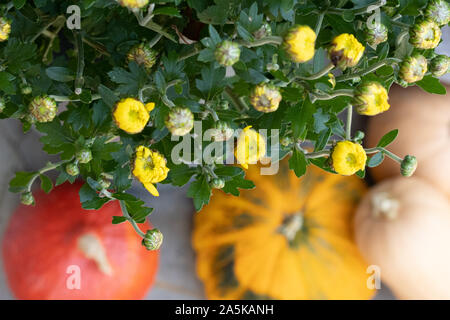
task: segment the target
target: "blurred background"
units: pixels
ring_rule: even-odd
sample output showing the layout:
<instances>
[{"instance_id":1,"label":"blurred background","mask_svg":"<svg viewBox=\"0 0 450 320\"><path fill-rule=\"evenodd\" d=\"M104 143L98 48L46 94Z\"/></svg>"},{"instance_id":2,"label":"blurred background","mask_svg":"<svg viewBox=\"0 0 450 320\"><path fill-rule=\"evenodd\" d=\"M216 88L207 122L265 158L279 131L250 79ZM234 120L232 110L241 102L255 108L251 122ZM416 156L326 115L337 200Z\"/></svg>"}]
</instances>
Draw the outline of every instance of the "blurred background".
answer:
<instances>
[{"instance_id":1,"label":"blurred background","mask_svg":"<svg viewBox=\"0 0 450 320\"><path fill-rule=\"evenodd\" d=\"M195 272L195 257L191 243L194 209L191 199L186 197L187 188L174 188L163 184L158 187L160 194L159 198L152 197L142 188L140 184L136 184L132 189L132 193L144 200L156 210L150 217L152 224L158 227L166 235L160 255L159 269L153 286L146 296L147 299L205 299L204 289ZM43 167L47 161L53 160L42 151L38 133L32 131L24 135L19 122L14 120L0 120L0 238L3 242L3 234L10 216L18 205L20 199L17 195L8 192L8 183L15 171L32 171ZM10 299L14 298L8 286L3 266L4 261L0 260L0 299ZM448 26L444 30L443 41L437 52L450 55L450 32ZM391 299L395 298L386 285L382 284L381 288L374 299ZM365 119L355 116L355 129L366 127ZM450 85L450 73L442 79ZM450 108L450 98L446 95L447 107ZM443 166L442 170L450 170L448 163Z\"/></svg>"}]
</instances>

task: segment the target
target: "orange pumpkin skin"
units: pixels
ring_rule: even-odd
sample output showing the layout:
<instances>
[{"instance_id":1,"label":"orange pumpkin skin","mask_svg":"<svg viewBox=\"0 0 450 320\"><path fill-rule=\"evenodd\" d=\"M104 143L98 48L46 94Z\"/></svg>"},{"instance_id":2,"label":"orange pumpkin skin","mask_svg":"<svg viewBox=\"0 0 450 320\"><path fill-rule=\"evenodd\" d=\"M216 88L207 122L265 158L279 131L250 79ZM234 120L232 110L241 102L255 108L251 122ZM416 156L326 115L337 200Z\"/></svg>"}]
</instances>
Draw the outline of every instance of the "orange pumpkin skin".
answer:
<instances>
[{"instance_id":1,"label":"orange pumpkin skin","mask_svg":"<svg viewBox=\"0 0 450 320\"><path fill-rule=\"evenodd\" d=\"M450 196L450 101L448 96L427 94L417 87L402 88L394 87L390 93L390 103L392 107L386 112L370 119L366 145L371 147L376 145L382 136L393 129L399 129L398 138L387 148L401 157L409 154L417 157L418 165L415 175L427 180ZM380 181L392 176L400 176L399 164L390 159L386 159L380 166L370 169L376 181Z\"/></svg>"},{"instance_id":2,"label":"orange pumpkin skin","mask_svg":"<svg viewBox=\"0 0 450 320\"><path fill-rule=\"evenodd\" d=\"M358 200L364 193L366 189L363 182L355 177L341 177L310 166L305 176L299 179L288 167L284 160L277 175L269 176L260 176L258 166L251 166L247 173L247 178L253 181L257 187L253 190L241 190L241 195L236 197L220 192L216 192L209 205L196 215L193 236L193 244L197 257L197 273L205 286L206 296L210 299L369 299L375 292L367 288L366 264L362 258L353 240L352 218Z\"/></svg>"},{"instance_id":3,"label":"orange pumpkin skin","mask_svg":"<svg viewBox=\"0 0 450 320\"><path fill-rule=\"evenodd\" d=\"M142 299L148 291L154 280L158 265L159 253L147 251L141 244L141 239L128 223L116 225L111 224L112 216L121 216L121 210L117 201L111 202L98 211L86 211L81 208L78 192L82 184L77 183L73 185L67 183L58 187L48 195L42 193L36 194L36 207L20 206L11 218L3 240L3 255L5 270L10 287L16 298L21 299L63 300L70 299L90 300L99 299L111 300L122 299ZM80 238L95 244L94 248L105 254L106 261L100 264L86 256L80 249ZM68 289L67 283L74 274L69 266L78 266L80 271L81 289ZM146 224L140 227L150 227ZM98 267L103 266L103 270Z\"/></svg>"}]
</instances>

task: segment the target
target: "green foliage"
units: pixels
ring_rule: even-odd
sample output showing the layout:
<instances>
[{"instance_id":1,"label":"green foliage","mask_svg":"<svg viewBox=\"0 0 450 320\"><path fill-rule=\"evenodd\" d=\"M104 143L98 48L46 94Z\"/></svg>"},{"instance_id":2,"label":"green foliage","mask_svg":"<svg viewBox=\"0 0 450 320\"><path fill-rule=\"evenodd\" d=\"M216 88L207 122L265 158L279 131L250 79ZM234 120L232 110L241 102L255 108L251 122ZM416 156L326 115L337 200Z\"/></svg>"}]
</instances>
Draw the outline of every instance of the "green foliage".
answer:
<instances>
[{"instance_id":1,"label":"green foliage","mask_svg":"<svg viewBox=\"0 0 450 320\"><path fill-rule=\"evenodd\" d=\"M60 171L55 186L77 179L65 172L65 164L75 162L78 151L87 150L92 153L92 161L78 164L81 178L86 182L80 191L80 200L84 209L98 209L108 202L118 200L128 213L113 219L114 224L127 221L141 223L152 211L144 202L127 193L132 186L134 153L137 146L144 145L163 155L168 161L169 175L162 183L182 186L192 181L187 192L193 199L196 211L208 203L212 193L211 180L218 179L225 182L222 191L239 197L240 189L251 189L256 186L245 178L245 170L239 167L220 164L180 163L170 157L175 144L165 125L165 119L173 106L189 108L197 121L202 121L203 131L213 128L217 121L227 122L230 128L241 129L251 125L255 129L279 130L280 136L290 143L280 146L268 141L268 153L278 153L280 159L290 153L289 166L300 178L311 164L334 173L328 158L335 141L344 139L359 141L363 139L348 136L350 127L337 116L346 110L358 85L363 81L377 81L388 90L394 83L405 84L398 74L402 59L416 52L431 60L435 55L434 50L418 50L409 43L408 30L420 17L428 1L388 1L391 11L381 6L385 2L373 0L332 1L290 0L187 0L151 1L152 5L134 12L122 7L114 0L92 0L78 1L82 14L80 31L71 31L66 26L66 10L73 0L14 0L0 5L0 15L11 20L12 31L7 41L0 42L0 93L4 101L0 118L14 118L22 121L25 132L34 126L42 134L41 141L46 152L60 157L61 161L33 173L18 172L9 184L12 192L27 193L38 177L44 192L51 192L54 183L44 174L52 169ZM149 122L142 132L131 135L120 129L112 116L117 101L129 97L156 104ZM307 25L318 31L314 58L302 64L292 62L281 44L285 33L295 24ZM333 38L342 33L352 33L365 47L364 55L358 64L345 70L331 69L327 51ZM283 99L276 111L264 114L253 109L249 97L253 86L266 81L279 88ZM29 114L29 102L38 95L48 95L62 103L55 119L47 123L34 123ZM381 7L381 20L389 29L388 41L371 48L365 42L365 24L374 12L367 9ZM240 45L240 60L227 70L215 60L215 48L226 39ZM130 49L144 41L159 53L156 62L150 70L127 56ZM396 139L398 131L394 130L383 137L367 162L368 167L379 165L386 156L396 157L383 149ZM445 88L430 74L414 84L431 93L445 94ZM99 182L106 177L111 184L106 191ZM389 14L393 9L397 17L394 22ZM31 93L21 90L25 86L31 86ZM202 142L203 151L211 142ZM356 174L362 178L366 172L361 171Z\"/></svg>"}]
</instances>

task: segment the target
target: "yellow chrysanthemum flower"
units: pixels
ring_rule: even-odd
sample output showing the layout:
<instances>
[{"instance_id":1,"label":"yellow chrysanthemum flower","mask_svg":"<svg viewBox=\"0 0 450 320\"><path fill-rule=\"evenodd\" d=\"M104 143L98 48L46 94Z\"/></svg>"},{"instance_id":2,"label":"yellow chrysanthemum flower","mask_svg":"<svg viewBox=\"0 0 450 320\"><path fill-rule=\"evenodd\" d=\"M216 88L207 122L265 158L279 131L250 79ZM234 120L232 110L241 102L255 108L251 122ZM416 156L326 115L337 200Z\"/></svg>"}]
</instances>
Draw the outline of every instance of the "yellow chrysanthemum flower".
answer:
<instances>
[{"instance_id":1,"label":"yellow chrysanthemum flower","mask_svg":"<svg viewBox=\"0 0 450 320\"><path fill-rule=\"evenodd\" d=\"M263 137L256 131L250 128L252 126L247 126L240 135L237 141L237 146L235 151L235 155L238 162L243 168L248 169L248 164L254 164L264 156L266 152L266 143Z\"/></svg>"},{"instance_id":2,"label":"yellow chrysanthemum flower","mask_svg":"<svg viewBox=\"0 0 450 320\"><path fill-rule=\"evenodd\" d=\"M284 39L284 47L286 51L294 62L301 63L306 62L310 60L314 57L315 51L315 47L316 35L314 31L308 26L296 26L290 29Z\"/></svg>"},{"instance_id":3,"label":"yellow chrysanthemum flower","mask_svg":"<svg viewBox=\"0 0 450 320\"><path fill-rule=\"evenodd\" d=\"M130 8L142 8L145 6L149 3L149 0L118 0L119 4L125 7Z\"/></svg>"},{"instance_id":4,"label":"yellow chrysanthemum flower","mask_svg":"<svg viewBox=\"0 0 450 320\"><path fill-rule=\"evenodd\" d=\"M348 67L352 67L356 66L362 57L365 49L365 47L351 34L344 33L334 38L329 49L329 54L330 60L335 64L333 65L338 66L342 69L346 69Z\"/></svg>"},{"instance_id":5,"label":"yellow chrysanthemum flower","mask_svg":"<svg viewBox=\"0 0 450 320\"><path fill-rule=\"evenodd\" d=\"M135 134L139 133L144 129L148 122L150 118L149 112L154 109L155 105L154 103L149 103L145 105L140 101L133 98L127 98L118 102L115 108L113 113L113 117L118 127L126 132L130 134Z\"/></svg>"},{"instance_id":6,"label":"yellow chrysanthemum flower","mask_svg":"<svg viewBox=\"0 0 450 320\"><path fill-rule=\"evenodd\" d=\"M166 165L166 160L159 152L153 151L148 148L144 146L140 146L136 148L136 152L133 169L133 174L144 186L151 194L155 196L159 196L159 193L154 185L154 184L162 181L166 179L168 174L169 170Z\"/></svg>"},{"instance_id":7,"label":"yellow chrysanthemum flower","mask_svg":"<svg viewBox=\"0 0 450 320\"><path fill-rule=\"evenodd\" d=\"M369 82L365 82L360 85L356 91L355 97L353 103L357 110L359 114L371 116L387 111L390 107L388 100L388 93L386 89L378 82L371 81Z\"/></svg>"},{"instance_id":8,"label":"yellow chrysanthemum flower","mask_svg":"<svg viewBox=\"0 0 450 320\"><path fill-rule=\"evenodd\" d=\"M277 110L282 99L282 97L278 88L272 85L266 84L260 84L255 87L252 92L250 97L250 101L254 108L259 111L267 113L276 111Z\"/></svg>"},{"instance_id":9,"label":"yellow chrysanthemum flower","mask_svg":"<svg viewBox=\"0 0 450 320\"><path fill-rule=\"evenodd\" d=\"M352 175L361 170L364 170L367 159L366 153L364 149L360 144L349 141L339 141L335 146L332 151L331 157L333 169L339 174L346 176Z\"/></svg>"},{"instance_id":10,"label":"yellow chrysanthemum flower","mask_svg":"<svg viewBox=\"0 0 450 320\"><path fill-rule=\"evenodd\" d=\"M414 25L414 26L410 31L410 43L417 48L422 49L433 49L437 47L439 43L441 38L442 32L438 24L431 20L424 20Z\"/></svg>"},{"instance_id":11,"label":"yellow chrysanthemum flower","mask_svg":"<svg viewBox=\"0 0 450 320\"><path fill-rule=\"evenodd\" d=\"M11 31L11 25L9 21L2 17L0 17L0 42L6 41L9 37L9 35Z\"/></svg>"}]
</instances>

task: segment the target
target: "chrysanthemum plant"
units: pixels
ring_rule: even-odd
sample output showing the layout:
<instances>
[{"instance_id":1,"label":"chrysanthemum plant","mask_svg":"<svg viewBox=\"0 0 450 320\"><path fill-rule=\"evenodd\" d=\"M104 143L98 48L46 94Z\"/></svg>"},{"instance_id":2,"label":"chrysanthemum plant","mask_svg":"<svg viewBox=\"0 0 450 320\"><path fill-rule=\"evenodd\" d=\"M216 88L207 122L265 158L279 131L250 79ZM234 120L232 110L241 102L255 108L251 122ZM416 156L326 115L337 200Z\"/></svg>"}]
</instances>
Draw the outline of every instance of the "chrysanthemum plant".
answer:
<instances>
[{"instance_id":1,"label":"chrysanthemum plant","mask_svg":"<svg viewBox=\"0 0 450 320\"><path fill-rule=\"evenodd\" d=\"M113 217L113 223L130 222L143 238L143 244L150 250L159 249L163 236L157 229L140 231L139 226L153 210L127 191L135 178L154 196L158 196L157 182L181 186L192 180L188 193L198 210L208 203L214 187L239 197L239 189L254 188L253 183L245 179L245 167L270 153L281 159L290 154L289 165L300 178L311 164L336 174L364 176L366 167L378 166L386 156L398 162L402 175L411 176L418 162L412 155L401 159L386 148L396 137L398 131L387 132L377 146L364 146L362 131L352 135L351 122L353 112L372 117L389 109L388 90L395 83L405 86L416 85L431 93L446 94L437 77L447 73L449 58L433 52L441 40L441 29L450 19L450 6L445 0L257 0L85 0L81 1L59 0L14 0L0 5L0 117L20 119L25 133L33 128L43 134L41 139L46 153L59 155L61 162L50 163L37 172L18 172L10 183L10 191L22 194L23 204L34 205L33 186L37 179L45 192L51 192L53 183L46 173L52 170L60 172L55 185L82 179L86 182L79 192L84 209L98 209L110 201L120 201L124 216ZM230 166L217 161L206 164L200 161L180 163L172 157L176 136L196 138L192 133L194 121L201 121L203 131L213 128L211 141L201 141L204 150L212 143L234 141L234 155L241 166ZM280 142L275 147L260 135L260 129L266 129L269 135L277 130Z\"/></svg>"}]
</instances>

